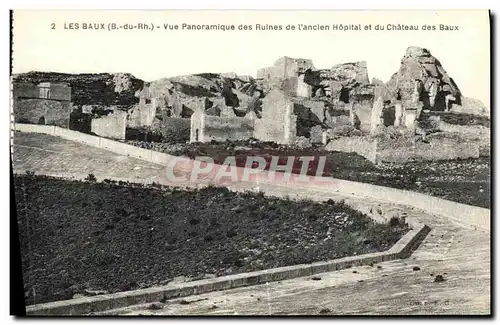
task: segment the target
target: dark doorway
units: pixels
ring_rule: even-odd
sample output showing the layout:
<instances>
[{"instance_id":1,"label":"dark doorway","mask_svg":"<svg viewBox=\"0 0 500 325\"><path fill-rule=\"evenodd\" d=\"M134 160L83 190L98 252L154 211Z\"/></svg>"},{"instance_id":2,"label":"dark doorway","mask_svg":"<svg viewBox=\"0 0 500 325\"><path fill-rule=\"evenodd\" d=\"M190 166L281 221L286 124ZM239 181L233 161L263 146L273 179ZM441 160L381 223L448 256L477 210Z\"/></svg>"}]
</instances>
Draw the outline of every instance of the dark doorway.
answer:
<instances>
[{"instance_id":1,"label":"dark doorway","mask_svg":"<svg viewBox=\"0 0 500 325\"><path fill-rule=\"evenodd\" d=\"M339 100L345 103L349 103L349 91L348 89L343 87L340 92Z\"/></svg>"},{"instance_id":2,"label":"dark doorway","mask_svg":"<svg viewBox=\"0 0 500 325\"><path fill-rule=\"evenodd\" d=\"M394 125L395 119L395 107L393 106L389 106L391 107L384 107L382 115L384 127L385 125L386 127Z\"/></svg>"},{"instance_id":3,"label":"dark doorway","mask_svg":"<svg viewBox=\"0 0 500 325\"><path fill-rule=\"evenodd\" d=\"M45 120L44 116L43 116L39 118L38 123L40 125L45 125Z\"/></svg>"},{"instance_id":4,"label":"dark doorway","mask_svg":"<svg viewBox=\"0 0 500 325\"><path fill-rule=\"evenodd\" d=\"M195 142L198 142L199 140L199 129L196 129L195 132Z\"/></svg>"}]
</instances>

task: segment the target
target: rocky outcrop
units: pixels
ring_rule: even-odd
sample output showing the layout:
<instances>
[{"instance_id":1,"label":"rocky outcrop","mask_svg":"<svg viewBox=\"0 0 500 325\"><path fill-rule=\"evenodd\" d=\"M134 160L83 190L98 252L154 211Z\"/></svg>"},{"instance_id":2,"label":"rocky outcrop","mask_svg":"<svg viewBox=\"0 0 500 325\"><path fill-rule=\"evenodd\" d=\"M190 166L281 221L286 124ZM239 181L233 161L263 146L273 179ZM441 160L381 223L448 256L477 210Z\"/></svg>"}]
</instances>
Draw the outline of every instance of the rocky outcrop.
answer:
<instances>
[{"instance_id":1,"label":"rocky outcrop","mask_svg":"<svg viewBox=\"0 0 500 325\"><path fill-rule=\"evenodd\" d=\"M395 94L398 100L402 100L403 106L409 106L414 102L422 101L424 109L443 111L450 109L453 103L460 104L462 95L459 89L453 80L448 74L439 61L426 49L418 47L409 47L401 61L400 69L391 78L387 84L387 88Z\"/></svg>"},{"instance_id":2,"label":"rocky outcrop","mask_svg":"<svg viewBox=\"0 0 500 325\"><path fill-rule=\"evenodd\" d=\"M332 67L330 71L330 79L338 81L342 84L342 86L351 88L361 84L369 84L370 82L368 75L367 64L364 60L359 62L338 64Z\"/></svg>"}]
</instances>

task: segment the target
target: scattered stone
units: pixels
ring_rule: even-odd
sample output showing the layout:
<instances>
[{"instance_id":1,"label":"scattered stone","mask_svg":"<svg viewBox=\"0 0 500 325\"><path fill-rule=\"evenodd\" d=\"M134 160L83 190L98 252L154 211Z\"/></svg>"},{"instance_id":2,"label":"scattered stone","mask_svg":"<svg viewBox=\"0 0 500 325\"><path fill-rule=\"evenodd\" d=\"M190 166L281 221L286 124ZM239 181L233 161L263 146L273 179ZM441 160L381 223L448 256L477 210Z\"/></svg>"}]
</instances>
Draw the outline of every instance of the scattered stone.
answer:
<instances>
[{"instance_id":1,"label":"scattered stone","mask_svg":"<svg viewBox=\"0 0 500 325\"><path fill-rule=\"evenodd\" d=\"M214 309L218 308L218 306L214 305L213 305L208 309Z\"/></svg>"},{"instance_id":2,"label":"scattered stone","mask_svg":"<svg viewBox=\"0 0 500 325\"><path fill-rule=\"evenodd\" d=\"M109 292L105 290L99 290L85 289L84 291L84 295L87 296L93 296L105 294L108 294Z\"/></svg>"},{"instance_id":3,"label":"scattered stone","mask_svg":"<svg viewBox=\"0 0 500 325\"><path fill-rule=\"evenodd\" d=\"M444 275L437 275L434 280L434 282L444 282L445 280L446 279L442 276Z\"/></svg>"},{"instance_id":4,"label":"scattered stone","mask_svg":"<svg viewBox=\"0 0 500 325\"><path fill-rule=\"evenodd\" d=\"M322 278L318 276L313 276L311 279L316 281L321 280L322 280Z\"/></svg>"},{"instance_id":5,"label":"scattered stone","mask_svg":"<svg viewBox=\"0 0 500 325\"><path fill-rule=\"evenodd\" d=\"M420 267L416 266L414 266L413 269L413 271L417 271L421 270Z\"/></svg>"},{"instance_id":6,"label":"scattered stone","mask_svg":"<svg viewBox=\"0 0 500 325\"><path fill-rule=\"evenodd\" d=\"M364 280L358 280L358 282L364 282Z\"/></svg>"},{"instance_id":7,"label":"scattered stone","mask_svg":"<svg viewBox=\"0 0 500 325\"><path fill-rule=\"evenodd\" d=\"M165 306L165 304L158 302L154 302L156 303L151 303L147 308L147 309L152 310L159 310L164 308Z\"/></svg>"},{"instance_id":8,"label":"scattered stone","mask_svg":"<svg viewBox=\"0 0 500 325\"><path fill-rule=\"evenodd\" d=\"M179 304L185 305L190 304L196 302L207 300L209 299L207 298L201 298L203 299L191 300L185 300L183 299L179 301Z\"/></svg>"},{"instance_id":9,"label":"scattered stone","mask_svg":"<svg viewBox=\"0 0 500 325\"><path fill-rule=\"evenodd\" d=\"M378 269L382 269L382 266L378 265L377 266Z\"/></svg>"},{"instance_id":10,"label":"scattered stone","mask_svg":"<svg viewBox=\"0 0 500 325\"><path fill-rule=\"evenodd\" d=\"M324 308L320 310L319 313L320 314L326 314L331 313L331 310L328 308Z\"/></svg>"},{"instance_id":11,"label":"scattered stone","mask_svg":"<svg viewBox=\"0 0 500 325\"><path fill-rule=\"evenodd\" d=\"M353 270L352 273L358 273L357 270Z\"/></svg>"}]
</instances>

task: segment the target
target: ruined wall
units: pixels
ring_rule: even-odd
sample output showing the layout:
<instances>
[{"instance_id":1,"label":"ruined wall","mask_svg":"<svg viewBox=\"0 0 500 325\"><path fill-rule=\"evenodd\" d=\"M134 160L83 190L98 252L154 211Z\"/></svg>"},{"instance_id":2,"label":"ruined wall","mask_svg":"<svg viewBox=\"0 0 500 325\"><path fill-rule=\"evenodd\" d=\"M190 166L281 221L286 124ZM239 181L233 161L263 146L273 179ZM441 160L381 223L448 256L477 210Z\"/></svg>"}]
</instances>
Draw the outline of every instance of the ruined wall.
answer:
<instances>
[{"instance_id":1,"label":"ruined wall","mask_svg":"<svg viewBox=\"0 0 500 325\"><path fill-rule=\"evenodd\" d=\"M330 140L326 146L325 145L325 150L329 151L352 152L356 153L360 155L373 162L376 162L377 156L377 140L373 138L369 137L359 136L354 136L350 137L343 137L335 139Z\"/></svg>"},{"instance_id":2,"label":"ruined wall","mask_svg":"<svg viewBox=\"0 0 500 325\"><path fill-rule=\"evenodd\" d=\"M63 84L53 84L44 82L39 84L25 83L19 83L15 82L13 85L13 108L15 121L22 123L45 124L55 125L67 128L69 127L70 114L72 110L71 99L71 88Z\"/></svg>"},{"instance_id":3,"label":"ruined wall","mask_svg":"<svg viewBox=\"0 0 500 325\"><path fill-rule=\"evenodd\" d=\"M271 120L267 119L259 119L255 121L255 128L254 137L259 140L266 142L270 142L283 143L285 142L284 132L285 132L284 124Z\"/></svg>"},{"instance_id":4,"label":"ruined wall","mask_svg":"<svg viewBox=\"0 0 500 325\"><path fill-rule=\"evenodd\" d=\"M356 115L360 122L359 126L361 131L367 133L371 131L372 112L372 108L373 104L369 102L361 102L357 103L353 103L352 108L353 111Z\"/></svg>"},{"instance_id":5,"label":"ruined wall","mask_svg":"<svg viewBox=\"0 0 500 325\"><path fill-rule=\"evenodd\" d=\"M205 121L203 133L203 142L208 142L212 140L220 141L233 140L246 140L252 138L254 133L254 120L239 117L225 118L205 115Z\"/></svg>"},{"instance_id":6,"label":"ruined wall","mask_svg":"<svg viewBox=\"0 0 500 325\"><path fill-rule=\"evenodd\" d=\"M439 124L438 128L442 131L451 133L454 138L460 139L464 142L468 142L477 143L479 146L480 153L479 151L480 156L491 156L491 128L479 125L453 125L439 120Z\"/></svg>"},{"instance_id":7,"label":"ruined wall","mask_svg":"<svg viewBox=\"0 0 500 325\"><path fill-rule=\"evenodd\" d=\"M391 139L381 139L378 141L377 156L377 161L403 163L411 161L431 161L476 158L479 158L479 144L472 142L465 142L453 136L445 136L437 134L428 136L426 142L419 141L411 134Z\"/></svg>"},{"instance_id":8,"label":"ruined wall","mask_svg":"<svg viewBox=\"0 0 500 325\"><path fill-rule=\"evenodd\" d=\"M139 99L135 95L136 91L143 87L143 81L129 74L111 74L107 73L93 74L72 74L45 72L29 72L15 75L13 83L26 83L36 85L43 82L49 82L53 85L62 84L68 85L71 89L71 101L74 107L80 107L83 105L92 105L111 106L113 105L129 107L138 103ZM58 86L50 91L58 94Z\"/></svg>"},{"instance_id":9,"label":"ruined wall","mask_svg":"<svg viewBox=\"0 0 500 325\"><path fill-rule=\"evenodd\" d=\"M255 129L254 138L264 141L273 141L279 143L290 143L296 135L297 129L297 118L293 111L294 104L284 92L274 88L262 101L262 118L255 120Z\"/></svg>"},{"instance_id":10,"label":"ruined wall","mask_svg":"<svg viewBox=\"0 0 500 325\"><path fill-rule=\"evenodd\" d=\"M126 128L127 120L127 113L122 111L115 111L115 112L106 116L100 118L92 119L91 124L91 132L103 137L107 138L116 139L125 139Z\"/></svg>"},{"instance_id":11,"label":"ruined wall","mask_svg":"<svg viewBox=\"0 0 500 325\"><path fill-rule=\"evenodd\" d=\"M130 113L128 121L128 126L133 128L142 127L148 127L152 125L156 116L156 111L157 111L154 98L150 104L141 103L133 108Z\"/></svg>"},{"instance_id":12,"label":"ruined wall","mask_svg":"<svg viewBox=\"0 0 500 325\"><path fill-rule=\"evenodd\" d=\"M15 121L21 123L43 124L50 125L55 125L66 128L69 127L70 116L72 109L71 103L68 101L59 101L47 99L18 99L20 98L14 100L14 106L13 108Z\"/></svg>"},{"instance_id":13,"label":"ruined wall","mask_svg":"<svg viewBox=\"0 0 500 325\"><path fill-rule=\"evenodd\" d=\"M190 118L168 117L163 117L163 120L161 124L161 131L163 138L163 142L181 142L190 140L190 132L191 122Z\"/></svg>"}]
</instances>

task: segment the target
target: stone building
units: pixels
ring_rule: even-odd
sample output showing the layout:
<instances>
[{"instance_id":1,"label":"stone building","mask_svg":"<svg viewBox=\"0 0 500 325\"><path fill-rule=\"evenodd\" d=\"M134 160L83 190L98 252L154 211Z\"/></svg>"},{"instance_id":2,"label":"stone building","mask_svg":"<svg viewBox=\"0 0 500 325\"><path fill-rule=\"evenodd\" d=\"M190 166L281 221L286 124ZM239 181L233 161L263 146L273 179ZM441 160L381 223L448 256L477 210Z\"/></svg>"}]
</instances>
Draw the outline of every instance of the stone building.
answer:
<instances>
[{"instance_id":1,"label":"stone building","mask_svg":"<svg viewBox=\"0 0 500 325\"><path fill-rule=\"evenodd\" d=\"M13 108L15 121L19 123L26 123L48 125L54 125L66 128L69 128L70 115L72 110L71 97L71 88L64 84L59 84L46 82L42 82L37 85L28 83L13 83Z\"/></svg>"},{"instance_id":2,"label":"stone building","mask_svg":"<svg viewBox=\"0 0 500 325\"><path fill-rule=\"evenodd\" d=\"M91 120L91 132L95 133L96 135L108 138L121 140L125 139L126 132L127 114L126 112L117 110L112 113L106 116L94 119Z\"/></svg>"}]
</instances>

